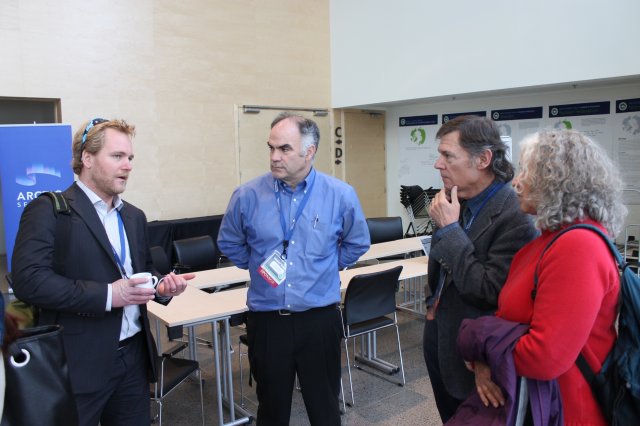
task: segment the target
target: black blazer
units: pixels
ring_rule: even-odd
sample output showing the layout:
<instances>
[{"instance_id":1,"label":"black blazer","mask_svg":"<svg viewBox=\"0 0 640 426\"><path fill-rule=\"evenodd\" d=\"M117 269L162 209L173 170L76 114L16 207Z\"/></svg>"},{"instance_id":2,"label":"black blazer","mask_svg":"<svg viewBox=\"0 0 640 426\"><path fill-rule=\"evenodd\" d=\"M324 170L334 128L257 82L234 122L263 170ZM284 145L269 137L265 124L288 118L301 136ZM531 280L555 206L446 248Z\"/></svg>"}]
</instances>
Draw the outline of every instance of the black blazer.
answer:
<instances>
[{"instance_id":1,"label":"black blazer","mask_svg":"<svg viewBox=\"0 0 640 426\"><path fill-rule=\"evenodd\" d=\"M12 265L13 287L16 297L41 308L39 324L59 324L64 327L63 336L74 393L94 392L106 384L112 366L116 357L123 312L122 307L106 312L107 285L121 278L107 234L94 207L84 192L74 183L63 193L71 209L71 216L60 220L70 220L65 228L66 240L57 247L65 252L59 265L54 265L54 245L56 230L56 216L50 197L40 197L29 203L22 215L13 254ZM126 202L120 211L128 239L134 272L153 271L147 240L147 224L145 215L141 210ZM140 368L149 368L150 380L155 380L155 360L156 351L148 320L146 305L140 305L142 331L145 335L149 354L149 362Z\"/></svg>"}]
</instances>

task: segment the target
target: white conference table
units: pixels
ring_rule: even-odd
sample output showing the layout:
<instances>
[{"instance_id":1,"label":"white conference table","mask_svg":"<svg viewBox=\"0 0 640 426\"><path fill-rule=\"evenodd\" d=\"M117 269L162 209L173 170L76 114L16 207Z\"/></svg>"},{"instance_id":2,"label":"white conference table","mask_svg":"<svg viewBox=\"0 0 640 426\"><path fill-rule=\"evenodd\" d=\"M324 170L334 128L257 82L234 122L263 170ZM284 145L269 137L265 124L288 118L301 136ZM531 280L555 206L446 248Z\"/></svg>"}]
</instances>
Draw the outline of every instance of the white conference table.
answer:
<instances>
[{"instance_id":1,"label":"white conference table","mask_svg":"<svg viewBox=\"0 0 640 426\"><path fill-rule=\"evenodd\" d=\"M246 287L217 293L207 293L189 284L185 291L180 296L176 297L166 306L156 303L147 304L148 312L169 327L182 326L189 328L189 343L190 355L193 360L197 359L195 326L206 324L211 324L215 369L218 412L218 424L222 426L231 426L250 423L252 419L251 415L235 404L234 398L230 344L230 327L229 320L231 315L246 311ZM224 404L228 405L230 422L224 423ZM220 329L220 333L216 333L216 329ZM157 327L158 334L161 328Z\"/></svg>"},{"instance_id":2,"label":"white conference table","mask_svg":"<svg viewBox=\"0 0 640 426\"><path fill-rule=\"evenodd\" d=\"M208 288L250 281L250 276L248 271L233 266L197 272L195 278L188 283L198 288ZM422 251L422 245L419 237L415 237L381 243L372 244L369 250L359 258L359 261L365 261L417 251Z\"/></svg>"},{"instance_id":3,"label":"white conference table","mask_svg":"<svg viewBox=\"0 0 640 426\"><path fill-rule=\"evenodd\" d=\"M400 274L399 280L405 280L428 275L428 257L424 256L419 257L416 257L365 266L344 270L339 272L341 283L341 290L345 291L352 277L357 275L378 272L390 269L399 266L404 266Z\"/></svg>"},{"instance_id":4,"label":"white conference table","mask_svg":"<svg viewBox=\"0 0 640 426\"><path fill-rule=\"evenodd\" d=\"M403 265L403 270L399 279L402 280L427 275L427 267L428 257L421 256L419 257L411 258L348 269L339 272L341 281L341 290L344 290L352 277L358 274L377 272L395 267L399 265ZM213 288L219 286L249 281L250 277L248 271L232 266L228 267L196 272L196 277L189 281L189 285L198 289Z\"/></svg>"},{"instance_id":5,"label":"white conference table","mask_svg":"<svg viewBox=\"0 0 640 426\"><path fill-rule=\"evenodd\" d=\"M235 266L225 267L195 272L195 278L189 281L190 285L200 289L209 288L226 285L250 281L250 275L248 270L241 269Z\"/></svg>"},{"instance_id":6,"label":"white conference table","mask_svg":"<svg viewBox=\"0 0 640 426\"><path fill-rule=\"evenodd\" d=\"M164 305L153 303L148 304L148 311L158 318L169 327L190 325L194 323L209 322L213 319L233 315L247 311L246 300L246 294L248 289L244 287L216 293L207 293L192 284L195 280L190 280L186 290L179 296L172 299L171 303ZM345 290L352 277L356 275L377 272L390 269L396 266L404 266L399 279L402 280L427 275L428 271L427 256L419 257L366 266L340 271L341 290ZM214 287L218 284L210 281L209 286L203 285L202 288ZM202 272L195 272L197 277Z\"/></svg>"},{"instance_id":7,"label":"white conference table","mask_svg":"<svg viewBox=\"0 0 640 426\"><path fill-rule=\"evenodd\" d=\"M419 237L411 237L413 238L408 238L380 243L374 244L371 245L369 250L359 258L359 261L363 261L409 253L416 251L422 251L423 247Z\"/></svg>"},{"instance_id":8,"label":"white conference table","mask_svg":"<svg viewBox=\"0 0 640 426\"><path fill-rule=\"evenodd\" d=\"M151 302L147 305L148 311L160 321L169 327L183 326L189 328L190 355L193 359L197 358L195 339L195 326L212 323L212 339L216 372L216 381L219 425L228 426L249 423L252 419L248 413L234 403L234 399L231 356L229 349L231 345L229 329L229 320L232 315L247 311L246 300L247 288L241 288L215 293L207 293L200 289L250 281L249 272L233 266L204 271L196 272L196 277L190 281L184 293L174 299L167 306ZM344 291L352 277L356 275L382 271L400 265L404 266L399 279L403 280L428 275L428 257L422 256L366 266L340 271L341 290ZM360 260L367 260L421 250L422 246L418 238L407 239L372 245L370 249ZM224 404L229 406L230 423L224 423ZM242 417L236 419L236 411L240 412ZM221 333L215 332L218 327Z\"/></svg>"}]
</instances>

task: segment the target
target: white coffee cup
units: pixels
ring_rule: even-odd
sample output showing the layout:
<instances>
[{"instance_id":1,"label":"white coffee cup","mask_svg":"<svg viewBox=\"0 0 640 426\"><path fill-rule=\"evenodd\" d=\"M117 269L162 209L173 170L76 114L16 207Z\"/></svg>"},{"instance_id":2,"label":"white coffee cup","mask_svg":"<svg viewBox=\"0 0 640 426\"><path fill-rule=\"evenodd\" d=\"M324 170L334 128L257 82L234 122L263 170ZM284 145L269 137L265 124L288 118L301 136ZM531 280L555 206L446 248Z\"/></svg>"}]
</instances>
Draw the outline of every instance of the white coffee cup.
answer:
<instances>
[{"instance_id":1,"label":"white coffee cup","mask_svg":"<svg viewBox=\"0 0 640 426\"><path fill-rule=\"evenodd\" d=\"M137 284L136 287L143 288L149 288L154 289L158 283L158 278L152 275L151 273L147 272L143 272L134 274L129 278L144 278L148 281L140 284Z\"/></svg>"}]
</instances>

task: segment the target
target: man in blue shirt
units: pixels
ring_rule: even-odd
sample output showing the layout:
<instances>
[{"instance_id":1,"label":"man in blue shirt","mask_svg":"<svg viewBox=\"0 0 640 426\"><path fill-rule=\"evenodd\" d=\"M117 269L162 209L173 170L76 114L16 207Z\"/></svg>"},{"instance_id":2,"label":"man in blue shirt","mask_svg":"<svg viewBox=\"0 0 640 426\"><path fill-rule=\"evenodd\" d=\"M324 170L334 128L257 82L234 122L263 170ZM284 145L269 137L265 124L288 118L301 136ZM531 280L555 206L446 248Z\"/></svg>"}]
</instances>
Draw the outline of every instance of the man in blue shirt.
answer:
<instances>
[{"instance_id":1,"label":"man in blue shirt","mask_svg":"<svg viewBox=\"0 0 640 426\"><path fill-rule=\"evenodd\" d=\"M219 249L237 266L249 270L251 279L247 302L249 308L247 331L251 370L257 383L258 408L257 425L289 425L294 378L298 376L311 425L340 425L339 402L342 325L337 305L341 300L339 270L356 262L370 247L370 239L366 222L354 189L345 183L313 169L313 159L319 143L319 130L315 122L298 115L283 112L272 121L269 142L271 171L237 188L231 199L221 225L218 238Z\"/></svg>"}]
</instances>

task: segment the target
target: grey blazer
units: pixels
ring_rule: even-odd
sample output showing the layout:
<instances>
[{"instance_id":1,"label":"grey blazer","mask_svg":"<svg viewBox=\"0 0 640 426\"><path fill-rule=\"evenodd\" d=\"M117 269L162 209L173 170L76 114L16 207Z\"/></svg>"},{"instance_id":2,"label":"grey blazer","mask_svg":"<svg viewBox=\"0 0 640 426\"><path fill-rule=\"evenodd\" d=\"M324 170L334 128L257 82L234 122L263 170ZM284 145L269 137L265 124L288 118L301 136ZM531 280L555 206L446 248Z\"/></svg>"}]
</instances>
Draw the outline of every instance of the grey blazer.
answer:
<instances>
[{"instance_id":1,"label":"grey blazer","mask_svg":"<svg viewBox=\"0 0 640 426\"><path fill-rule=\"evenodd\" d=\"M433 295L437 286L442 267L446 270L447 275L435 318L438 336L437 348L426 348L438 351L441 376L447 390L450 394L459 399L466 399L475 387L473 374L467 370L456 346L456 340L462 319L494 314L497 307L498 295L506 279L512 258L519 249L536 236L536 231L530 218L520 210L517 197L508 183L496 193L478 214L467 235L461 227L451 229L440 241L433 241L430 253L428 282Z\"/></svg>"}]
</instances>

